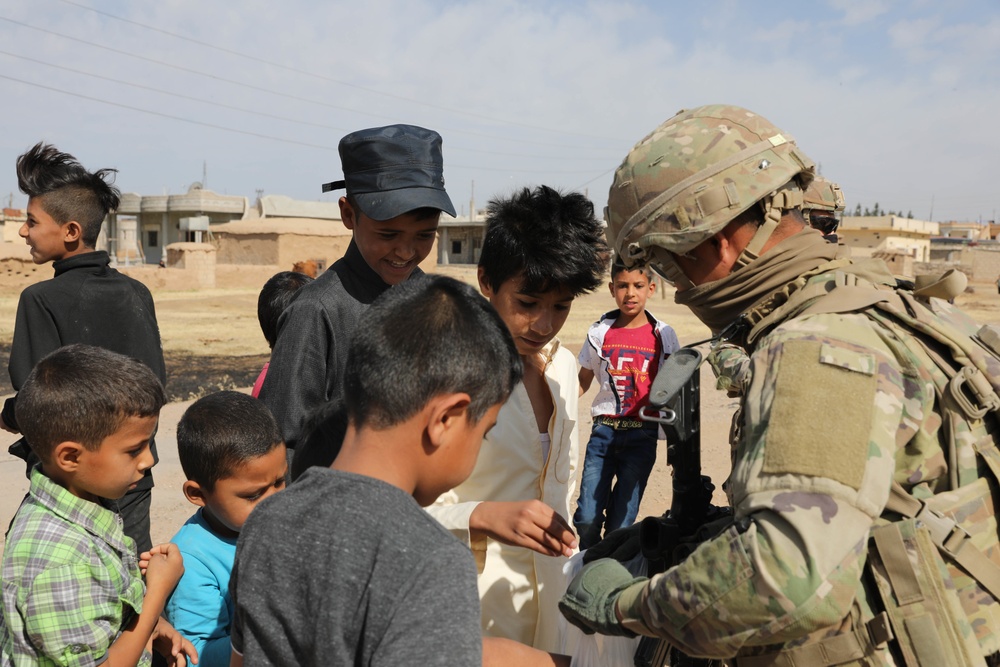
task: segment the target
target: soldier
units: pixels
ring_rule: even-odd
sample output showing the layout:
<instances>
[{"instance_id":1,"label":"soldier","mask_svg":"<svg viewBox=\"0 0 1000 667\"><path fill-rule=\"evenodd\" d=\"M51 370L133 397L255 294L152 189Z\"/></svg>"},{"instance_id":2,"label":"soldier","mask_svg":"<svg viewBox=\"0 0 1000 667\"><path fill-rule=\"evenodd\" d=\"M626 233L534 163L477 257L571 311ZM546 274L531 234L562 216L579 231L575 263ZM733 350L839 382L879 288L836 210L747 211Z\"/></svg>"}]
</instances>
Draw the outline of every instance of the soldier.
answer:
<instances>
[{"instance_id":1,"label":"soldier","mask_svg":"<svg viewBox=\"0 0 1000 667\"><path fill-rule=\"evenodd\" d=\"M839 240L836 233L840 220L838 216L846 208L843 193L838 185L820 176L815 176L805 191L803 197L802 213L805 220L811 227L820 231L828 241L835 243Z\"/></svg>"},{"instance_id":2,"label":"soldier","mask_svg":"<svg viewBox=\"0 0 1000 667\"><path fill-rule=\"evenodd\" d=\"M832 243L838 243L837 229L840 221L839 215L845 208L845 200L839 185L816 175L803 194L802 214L805 221L811 227L820 231L826 240ZM712 368L717 379L716 388L725 391L730 398L740 396L749 383L749 358L744 349L729 343L721 343L713 348L706 358Z\"/></svg>"},{"instance_id":3,"label":"soldier","mask_svg":"<svg viewBox=\"0 0 1000 667\"><path fill-rule=\"evenodd\" d=\"M751 355L750 377L733 432L733 470L727 488L734 516L681 562L650 580L634 577L614 559L589 562L571 584L560 605L565 616L587 632L661 637L689 656L729 659L736 667L852 665L982 665L1000 649L1000 562L993 496L1000 459L994 440L1000 371L995 333L975 326L946 302L902 291L881 259L852 260L805 223L801 211L803 191L814 178L814 166L789 137L761 116L734 106L708 106L678 113L633 148L615 174L606 211L608 239L625 262L646 262L677 285L676 302L689 307L720 339L744 349Z\"/></svg>"}]
</instances>

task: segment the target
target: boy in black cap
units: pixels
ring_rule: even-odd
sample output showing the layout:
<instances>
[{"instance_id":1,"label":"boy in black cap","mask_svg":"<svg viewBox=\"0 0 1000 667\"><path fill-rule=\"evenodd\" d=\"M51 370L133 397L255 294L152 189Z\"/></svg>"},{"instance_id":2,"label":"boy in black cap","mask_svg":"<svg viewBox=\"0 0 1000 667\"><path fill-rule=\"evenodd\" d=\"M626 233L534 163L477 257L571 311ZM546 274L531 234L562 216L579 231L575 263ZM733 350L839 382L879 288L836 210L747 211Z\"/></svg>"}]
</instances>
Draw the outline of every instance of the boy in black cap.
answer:
<instances>
[{"instance_id":1,"label":"boy in black cap","mask_svg":"<svg viewBox=\"0 0 1000 667\"><path fill-rule=\"evenodd\" d=\"M444 188L441 136L436 132L411 125L392 125L357 131L342 138L339 147L345 178L323 186L324 192L346 187L346 196L339 199L342 221L354 234L346 254L313 282L305 286L279 319L277 341L272 352L270 367L259 396L274 414L289 451L293 451L303 434L304 423L314 409L340 397L340 381L346 363L347 341L362 322L365 309L386 289L422 273L417 265L429 254L436 236L441 211L455 215L455 209Z\"/></svg>"}]
</instances>

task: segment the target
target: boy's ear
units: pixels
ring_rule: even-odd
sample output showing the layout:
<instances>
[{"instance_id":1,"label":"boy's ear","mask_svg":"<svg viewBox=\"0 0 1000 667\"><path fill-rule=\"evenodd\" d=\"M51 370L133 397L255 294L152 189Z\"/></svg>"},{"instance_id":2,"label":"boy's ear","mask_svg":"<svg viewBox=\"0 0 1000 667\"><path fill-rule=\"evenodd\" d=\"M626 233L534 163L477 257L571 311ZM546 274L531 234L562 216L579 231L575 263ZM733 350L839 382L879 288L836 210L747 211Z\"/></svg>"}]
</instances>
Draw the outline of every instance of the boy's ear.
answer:
<instances>
[{"instance_id":1,"label":"boy's ear","mask_svg":"<svg viewBox=\"0 0 1000 667\"><path fill-rule=\"evenodd\" d=\"M615 291L614 286L614 280L612 280L612 281L608 283L609 290L612 296L614 296Z\"/></svg>"},{"instance_id":2,"label":"boy's ear","mask_svg":"<svg viewBox=\"0 0 1000 667\"><path fill-rule=\"evenodd\" d=\"M191 480L186 480L182 486L182 490L187 500L196 506L203 507L206 505L205 492L198 482Z\"/></svg>"},{"instance_id":3,"label":"boy's ear","mask_svg":"<svg viewBox=\"0 0 1000 667\"><path fill-rule=\"evenodd\" d=\"M436 448L448 442L450 436L464 425L471 398L467 393L460 392L448 394L442 394L431 399L428 404L427 434L431 445Z\"/></svg>"},{"instance_id":4,"label":"boy's ear","mask_svg":"<svg viewBox=\"0 0 1000 667\"><path fill-rule=\"evenodd\" d=\"M491 299L493 295L493 291L486 276L485 270L482 266L477 269L477 275L480 289L485 298Z\"/></svg>"},{"instance_id":5,"label":"boy's ear","mask_svg":"<svg viewBox=\"0 0 1000 667\"><path fill-rule=\"evenodd\" d=\"M79 467L80 461L86 450L84 446L80 443L69 441L65 441L56 445L52 452L51 457L52 464L59 470L69 473L76 472Z\"/></svg>"},{"instance_id":6,"label":"boy's ear","mask_svg":"<svg viewBox=\"0 0 1000 667\"><path fill-rule=\"evenodd\" d=\"M338 201L341 214L341 218L344 226L353 231L356 225L356 212L355 210L346 197L341 197Z\"/></svg>"},{"instance_id":7,"label":"boy's ear","mask_svg":"<svg viewBox=\"0 0 1000 667\"><path fill-rule=\"evenodd\" d=\"M82 227L78 221L70 220L61 226L61 230L63 235L63 240L66 244L81 242L82 240Z\"/></svg>"}]
</instances>

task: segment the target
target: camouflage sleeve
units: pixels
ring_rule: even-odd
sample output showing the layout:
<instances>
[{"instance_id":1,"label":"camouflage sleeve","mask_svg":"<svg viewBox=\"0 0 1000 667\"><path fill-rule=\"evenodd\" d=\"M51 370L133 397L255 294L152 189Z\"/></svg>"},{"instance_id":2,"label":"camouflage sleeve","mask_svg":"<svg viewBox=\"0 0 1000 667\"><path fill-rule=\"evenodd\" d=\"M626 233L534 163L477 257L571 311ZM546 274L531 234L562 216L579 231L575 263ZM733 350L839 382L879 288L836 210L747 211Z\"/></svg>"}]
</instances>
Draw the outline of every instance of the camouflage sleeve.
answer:
<instances>
[{"instance_id":1,"label":"camouflage sleeve","mask_svg":"<svg viewBox=\"0 0 1000 667\"><path fill-rule=\"evenodd\" d=\"M730 397L742 396L749 384L750 378L750 359L746 352L741 348L735 345L724 343L713 348L706 357L717 379L716 388L727 392Z\"/></svg>"},{"instance_id":2,"label":"camouflage sleeve","mask_svg":"<svg viewBox=\"0 0 1000 667\"><path fill-rule=\"evenodd\" d=\"M787 322L762 340L751 359L752 379L744 401L744 420L738 437L730 490L735 520L727 531L704 543L679 565L653 578L628 609L621 609L624 625L635 631L665 638L691 656L731 657L743 646L782 644L836 624L848 614L859 589L868 530L885 505L893 473L897 436L917 426L932 398L903 375L893 354L864 315L820 315Z\"/></svg>"}]
</instances>

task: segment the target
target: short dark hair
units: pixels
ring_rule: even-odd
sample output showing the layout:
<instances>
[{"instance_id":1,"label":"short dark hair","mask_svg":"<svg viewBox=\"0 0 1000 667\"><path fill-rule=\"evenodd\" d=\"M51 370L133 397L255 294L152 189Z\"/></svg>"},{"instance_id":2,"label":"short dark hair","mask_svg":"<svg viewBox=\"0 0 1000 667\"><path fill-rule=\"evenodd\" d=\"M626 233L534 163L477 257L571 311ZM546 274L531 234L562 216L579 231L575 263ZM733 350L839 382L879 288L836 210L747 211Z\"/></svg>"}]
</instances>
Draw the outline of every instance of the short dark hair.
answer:
<instances>
[{"instance_id":1,"label":"short dark hair","mask_svg":"<svg viewBox=\"0 0 1000 667\"><path fill-rule=\"evenodd\" d=\"M186 410L177 426L177 443L179 460L186 477L210 491L216 482L232 475L235 470L249 461L269 453L282 442L276 421L266 406L260 401L240 392L221 391L200 398Z\"/></svg>"},{"instance_id":2,"label":"short dark hair","mask_svg":"<svg viewBox=\"0 0 1000 667\"><path fill-rule=\"evenodd\" d=\"M38 198L44 210L61 226L74 219L82 226L82 245L91 248L95 247L103 221L109 211L117 210L120 202L120 190L112 184L117 170L108 168L91 173L84 168L74 156L57 150L54 146L40 142L17 158L16 169L19 189L30 198Z\"/></svg>"},{"instance_id":3,"label":"short dark hair","mask_svg":"<svg viewBox=\"0 0 1000 667\"><path fill-rule=\"evenodd\" d=\"M104 439L116 433L128 418L157 416L165 401L163 387L153 371L139 361L105 349L85 344L75 344L62 347L47 355L35 365L18 394L15 409L17 422L30 447L42 461L47 461L56 445L68 441L79 443L89 450L96 451Z\"/></svg>"},{"instance_id":4,"label":"short dark hair","mask_svg":"<svg viewBox=\"0 0 1000 667\"><path fill-rule=\"evenodd\" d=\"M412 417L434 396L454 392L466 392L472 398L467 412L471 421L478 421L491 406L505 401L522 376L522 363L507 327L489 303L471 286L444 276L421 276L397 285L377 298L366 312L364 325L360 327L352 339L344 376L343 393L348 419L358 428L367 425L378 430L389 428Z\"/></svg>"},{"instance_id":5,"label":"short dark hair","mask_svg":"<svg viewBox=\"0 0 1000 667\"><path fill-rule=\"evenodd\" d=\"M650 271L648 265L636 265L632 267L628 267L623 263L616 259L612 264L610 275L613 282L622 272L631 271L642 271L648 281L651 277Z\"/></svg>"},{"instance_id":6,"label":"short dark hair","mask_svg":"<svg viewBox=\"0 0 1000 667\"><path fill-rule=\"evenodd\" d=\"M299 288L311 282L313 278L302 273L291 271L284 271L276 274L267 280L262 288L258 298L257 309L258 320L264 336L272 350L277 340L277 329L279 317L282 313L294 299Z\"/></svg>"},{"instance_id":7,"label":"short dark hair","mask_svg":"<svg viewBox=\"0 0 1000 667\"><path fill-rule=\"evenodd\" d=\"M565 287L575 296L594 290L602 283L610 255L602 224L595 216L593 203L579 192L563 194L543 184L533 190L525 188L508 198L494 198L487 206L487 228L479 263L490 287L497 291L506 280L522 275L522 290L531 293L545 292L554 288Z\"/></svg>"}]
</instances>

